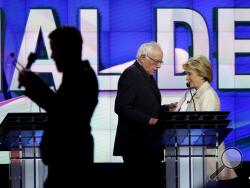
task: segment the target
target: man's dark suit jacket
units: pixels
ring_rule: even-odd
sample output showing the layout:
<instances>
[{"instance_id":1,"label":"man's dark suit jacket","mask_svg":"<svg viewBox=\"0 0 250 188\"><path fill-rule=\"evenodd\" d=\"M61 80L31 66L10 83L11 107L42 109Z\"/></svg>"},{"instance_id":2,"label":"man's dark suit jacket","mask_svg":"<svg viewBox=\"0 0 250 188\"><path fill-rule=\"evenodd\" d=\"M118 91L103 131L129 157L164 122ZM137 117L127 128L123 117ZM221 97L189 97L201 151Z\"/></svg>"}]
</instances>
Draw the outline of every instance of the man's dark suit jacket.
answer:
<instances>
[{"instance_id":1,"label":"man's dark suit jacket","mask_svg":"<svg viewBox=\"0 0 250 188\"><path fill-rule=\"evenodd\" d=\"M48 122L42 138L40 148L42 161L49 167L48 177L49 181L49 187L60 187L59 183L63 183L61 187L66 187L67 183L74 184L81 183L86 181L85 177L89 172L89 166L91 166L93 162L93 138L91 132L90 121L98 101L98 85L96 76L88 61L84 61L77 64L72 64L72 67L64 71L63 74L62 82L57 92L53 92L39 77L34 74L30 75L31 82L30 87L26 87L25 94L40 106L48 112Z\"/></svg>"},{"instance_id":2,"label":"man's dark suit jacket","mask_svg":"<svg viewBox=\"0 0 250 188\"><path fill-rule=\"evenodd\" d=\"M113 154L116 156L123 156L128 152L130 152L147 149L151 147L150 133L152 125L148 124L150 117L159 118L161 106L161 97L160 92L152 76L151 77L137 61L125 70L122 74L119 80L118 87L117 96L115 102L115 111L118 115L118 124L115 141Z\"/></svg>"}]
</instances>

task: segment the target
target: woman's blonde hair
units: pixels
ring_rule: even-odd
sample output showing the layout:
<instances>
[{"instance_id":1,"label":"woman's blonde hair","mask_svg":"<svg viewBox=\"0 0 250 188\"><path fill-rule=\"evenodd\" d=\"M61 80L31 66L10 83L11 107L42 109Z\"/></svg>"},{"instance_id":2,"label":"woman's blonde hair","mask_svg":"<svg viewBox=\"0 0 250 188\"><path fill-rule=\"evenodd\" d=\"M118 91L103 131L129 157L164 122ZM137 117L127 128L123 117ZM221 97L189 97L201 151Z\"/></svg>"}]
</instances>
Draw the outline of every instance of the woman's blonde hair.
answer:
<instances>
[{"instance_id":1,"label":"woman's blonde hair","mask_svg":"<svg viewBox=\"0 0 250 188\"><path fill-rule=\"evenodd\" d=\"M210 61L205 56L201 55L200 55L189 59L184 65L183 63L183 69L186 71L188 69L194 70L199 76L205 78L203 79L209 82L213 81L212 80L212 69Z\"/></svg>"}]
</instances>

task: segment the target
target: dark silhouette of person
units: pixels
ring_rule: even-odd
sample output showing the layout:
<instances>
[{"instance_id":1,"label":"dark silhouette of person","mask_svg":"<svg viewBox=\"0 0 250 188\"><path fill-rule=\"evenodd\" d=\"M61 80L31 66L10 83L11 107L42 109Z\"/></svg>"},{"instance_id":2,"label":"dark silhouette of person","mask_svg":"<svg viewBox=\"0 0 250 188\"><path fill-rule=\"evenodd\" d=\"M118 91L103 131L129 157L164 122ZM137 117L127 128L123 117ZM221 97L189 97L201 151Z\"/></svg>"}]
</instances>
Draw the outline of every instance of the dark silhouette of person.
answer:
<instances>
[{"instance_id":1,"label":"dark silhouette of person","mask_svg":"<svg viewBox=\"0 0 250 188\"><path fill-rule=\"evenodd\" d=\"M19 81L21 85L25 87L25 94L47 112L48 116L48 121L40 145L40 152L43 163L48 166L48 176L43 187L87 187L92 183L93 171L93 153L94 143L91 131L90 121L98 101L98 83L95 73L87 60L83 61L81 58L82 54L82 45L83 41L80 33L76 28L68 26L64 26L56 29L49 34L50 44L52 52L51 58L55 61L58 72L62 72L62 81L58 91L51 90L47 84L37 75L29 70L23 70L19 75Z\"/></svg>"},{"instance_id":2,"label":"dark silhouette of person","mask_svg":"<svg viewBox=\"0 0 250 188\"><path fill-rule=\"evenodd\" d=\"M162 162L164 158L162 148L156 147L151 135L158 124L157 123L160 117L160 113L163 108L166 110L171 110L175 108L177 104L161 105L161 95L153 76L160 67L162 63L163 53L159 45L155 42L143 43L138 50L137 55L137 59L134 64L127 68L122 74L119 80L117 94L115 102L115 111L118 116L118 124L115 141L113 154L116 156L122 156L124 161L125 173L127 176L128 187L160 188L164 186L164 166Z\"/></svg>"}]
</instances>

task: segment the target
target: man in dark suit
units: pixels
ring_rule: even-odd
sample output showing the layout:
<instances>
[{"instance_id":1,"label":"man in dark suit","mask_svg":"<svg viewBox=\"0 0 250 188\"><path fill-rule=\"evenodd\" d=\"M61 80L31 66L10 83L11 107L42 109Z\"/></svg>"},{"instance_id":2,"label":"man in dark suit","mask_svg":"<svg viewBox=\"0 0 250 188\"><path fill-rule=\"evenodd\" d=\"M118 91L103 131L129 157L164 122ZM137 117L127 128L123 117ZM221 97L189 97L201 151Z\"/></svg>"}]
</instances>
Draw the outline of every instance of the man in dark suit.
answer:
<instances>
[{"instance_id":1,"label":"man in dark suit","mask_svg":"<svg viewBox=\"0 0 250 188\"><path fill-rule=\"evenodd\" d=\"M42 161L48 166L48 176L44 185L46 188L63 187L88 187L92 183L93 153L94 142L91 133L90 121L98 101L98 85L96 76L88 61L81 61L82 47L82 38L80 33L76 28L67 26L57 28L49 34L50 42L52 53L51 57L54 59L58 71L62 73L62 83L57 91L52 91L47 84L40 79L38 75L28 70L24 70L20 73L19 78L20 84L25 87L25 94L40 106L48 112L48 122L45 128L40 147Z\"/></svg>"},{"instance_id":2,"label":"man in dark suit","mask_svg":"<svg viewBox=\"0 0 250 188\"><path fill-rule=\"evenodd\" d=\"M155 147L150 135L151 135L151 131L157 124L159 118L161 107L161 95L153 76L160 67L162 63L163 53L159 45L154 42L141 44L137 54L137 59L134 64L127 68L122 74L119 80L117 95L115 103L115 111L118 115L118 123L113 154L116 156L122 156L127 174L129 179L129 187L150 187L155 188L162 187L164 183L163 174L164 171L162 162L163 158L163 149ZM175 104L171 104L171 106L165 106L165 109L169 107L174 108Z\"/></svg>"}]
</instances>

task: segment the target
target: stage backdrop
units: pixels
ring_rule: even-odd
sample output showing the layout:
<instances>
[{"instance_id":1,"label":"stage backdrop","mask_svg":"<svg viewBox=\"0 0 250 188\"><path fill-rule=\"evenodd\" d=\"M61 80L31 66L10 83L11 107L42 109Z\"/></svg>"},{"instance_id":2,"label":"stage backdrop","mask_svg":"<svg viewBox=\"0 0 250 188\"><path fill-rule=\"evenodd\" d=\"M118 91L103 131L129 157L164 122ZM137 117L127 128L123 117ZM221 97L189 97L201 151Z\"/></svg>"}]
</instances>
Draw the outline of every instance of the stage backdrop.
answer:
<instances>
[{"instance_id":1,"label":"stage backdrop","mask_svg":"<svg viewBox=\"0 0 250 188\"><path fill-rule=\"evenodd\" d=\"M164 52L164 62L156 77L157 82L163 96L163 103L176 102L185 91L185 76L180 65L194 55L202 54L209 57L212 63L214 79L212 85L220 95L222 111L230 111L231 127L234 131L225 139L226 146L236 146L243 154L244 160L250 160L250 64L250 2L243 0L159 0L33 0L0 0L1 13L0 32L1 48L0 52L1 62L1 70L0 80L1 86L0 101L0 121L4 118L8 112L39 112L38 107L26 98L21 96L21 92L18 86L17 78L16 61L25 66L30 52L38 53L38 59L33 65L32 70L38 72L49 81L53 88L58 88L62 76L57 72L54 63L51 59L51 51L49 45L48 34L57 27L61 25L71 25L79 28L84 39L83 52L83 59L88 59L97 74L100 88L99 103L92 119L91 125L95 141L95 162L120 162L121 158L112 156L113 146L117 123L117 116L114 112L114 104L119 76L124 69L133 63L138 48L143 42L156 41L161 45ZM77 102L77 99L72 99L72 102ZM77 92L77 88L71 92ZM67 139L63 138L62 143Z\"/></svg>"}]
</instances>

